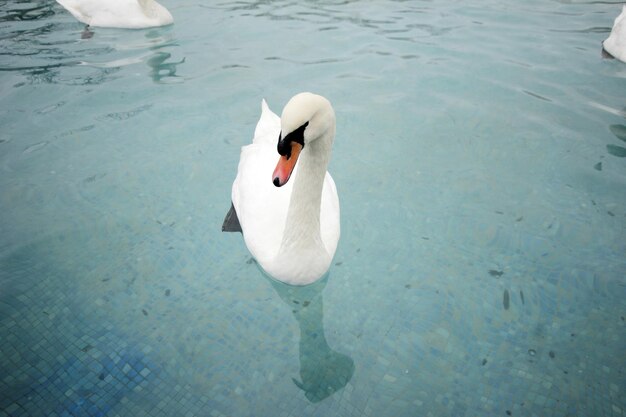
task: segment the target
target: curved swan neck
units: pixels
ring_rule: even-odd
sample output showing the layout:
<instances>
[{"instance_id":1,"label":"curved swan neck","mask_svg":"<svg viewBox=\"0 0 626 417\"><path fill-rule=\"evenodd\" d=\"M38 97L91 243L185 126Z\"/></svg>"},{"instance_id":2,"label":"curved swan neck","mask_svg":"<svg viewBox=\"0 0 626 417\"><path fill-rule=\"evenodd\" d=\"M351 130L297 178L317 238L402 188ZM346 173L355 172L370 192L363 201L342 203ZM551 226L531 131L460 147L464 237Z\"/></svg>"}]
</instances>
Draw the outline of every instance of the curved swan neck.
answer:
<instances>
[{"instance_id":1,"label":"curved swan neck","mask_svg":"<svg viewBox=\"0 0 626 417\"><path fill-rule=\"evenodd\" d=\"M298 162L299 166L294 182L280 252L287 252L291 250L325 250L320 233L320 212L322 191L327 168L330 158L330 154L335 131L333 125L316 140L306 145L302 152Z\"/></svg>"}]
</instances>

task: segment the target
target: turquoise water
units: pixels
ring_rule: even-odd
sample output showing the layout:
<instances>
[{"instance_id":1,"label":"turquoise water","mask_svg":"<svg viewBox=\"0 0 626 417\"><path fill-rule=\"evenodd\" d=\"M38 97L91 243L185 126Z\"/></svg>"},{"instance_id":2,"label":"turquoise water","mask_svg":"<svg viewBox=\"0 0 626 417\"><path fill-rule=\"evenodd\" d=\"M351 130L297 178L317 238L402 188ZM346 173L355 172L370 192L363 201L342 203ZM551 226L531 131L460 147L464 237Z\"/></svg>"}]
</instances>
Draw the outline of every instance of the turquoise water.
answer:
<instances>
[{"instance_id":1,"label":"turquoise water","mask_svg":"<svg viewBox=\"0 0 626 417\"><path fill-rule=\"evenodd\" d=\"M621 7L620 2L542 1L484 1L477 5L438 1L302 2L209 2L162 0L175 17L174 26L136 31L94 28L92 36L54 1L0 2L0 416L557 416L626 416L626 64L601 58L600 47ZM329 278L311 287L291 288L265 278L251 259L239 234L221 234L241 146L250 142L264 97L276 113L297 92L309 90L327 96L335 106L338 128L330 170L338 187L342 210L342 236Z\"/></svg>"}]
</instances>

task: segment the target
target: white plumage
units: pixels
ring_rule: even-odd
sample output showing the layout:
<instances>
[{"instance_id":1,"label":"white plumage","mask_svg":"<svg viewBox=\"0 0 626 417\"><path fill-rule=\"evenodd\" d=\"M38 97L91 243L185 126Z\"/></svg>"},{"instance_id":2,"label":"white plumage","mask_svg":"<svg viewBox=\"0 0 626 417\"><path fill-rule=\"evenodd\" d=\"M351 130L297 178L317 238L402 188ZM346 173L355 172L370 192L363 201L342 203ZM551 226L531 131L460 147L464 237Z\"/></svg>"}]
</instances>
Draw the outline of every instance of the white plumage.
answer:
<instances>
[{"instance_id":1,"label":"white plumage","mask_svg":"<svg viewBox=\"0 0 626 417\"><path fill-rule=\"evenodd\" d=\"M90 26L97 27L109 27L135 29L168 25L173 23L173 18L169 11L163 6L153 0L57 0L57 2L70 12L76 19Z\"/></svg>"},{"instance_id":2,"label":"white plumage","mask_svg":"<svg viewBox=\"0 0 626 417\"><path fill-rule=\"evenodd\" d=\"M302 93L293 97L286 105L280 118L271 111L263 99L262 113L256 128L252 144L242 147L237 176L232 186L232 199L247 247L264 271L277 280L294 285L306 285L318 280L328 271L340 237L340 213L338 196L334 181L326 170L335 133L335 116L331 105L325 98L309 93ZM280 134L283 149L295 149L289 158L276 152ZM295 151L299 139L304 145L299 155ZM280 164L296 164L293 173Z\"/></svg>"},{"instance_id":3,"label":"white plumage","mask_svg":"<svg viewBox=\"0 0 626 417\"><path fill-rule=\"evenodd\" d=\"M614 24L609 37L603 42L603 47L609 54L623 62L626 62L626 5L624 5L621 14L615 19Z\"/></svg>"}]
</instances>

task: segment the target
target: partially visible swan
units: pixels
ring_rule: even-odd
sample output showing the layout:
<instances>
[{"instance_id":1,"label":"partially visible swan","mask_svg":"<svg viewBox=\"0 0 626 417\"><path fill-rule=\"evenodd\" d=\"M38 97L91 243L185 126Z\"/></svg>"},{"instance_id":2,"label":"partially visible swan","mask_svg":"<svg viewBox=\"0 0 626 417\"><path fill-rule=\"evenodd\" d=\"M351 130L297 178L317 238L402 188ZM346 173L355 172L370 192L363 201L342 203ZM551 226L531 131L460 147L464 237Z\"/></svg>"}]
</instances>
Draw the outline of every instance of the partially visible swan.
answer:
<instances>
[{"instance_id":1,"label":"partially visible swan","mask_svg":"<svg viewBox=\"0 0 626 417\"><path fill-rule=\"evenodd\" d=\"M173 23L173 17L167 9L153 0L55 0L66 9L78 20L90 26L99 27L109 27L135 29L153 27L167 25Z\"/></svg>"},{"instance_id":2,"label":"partially visible swan","mask_svg":"<svg viewBox=\"0 0 626 417\"><path fill-rule=\"evenodd\" d=\"M283 110L281 119L272 112L263 99L261 116L256 128L253 143L242 148L237 175L232 187L232 206L224 222L223 231L241 231L248 249L264 271L277 280L294 285L307 285L321 278L328 270L336 250L340 234L340 207L335 183L327 170L335 133L335 114L330 102L321 96L310 93L300 93L290 99Z\"/></svg>"},{"instance_id":3,"label":"partially visible swan","mask_svg":"<svg viewBox=\"0 0 626 417\"><path fill-rule=\"evenodd\" d=\"M621 14L615 19L613 27L609 37L603 42L603 47L606 52L623 62L626 62L626 5L624 5Z\"/></svg>"}]
</instances>

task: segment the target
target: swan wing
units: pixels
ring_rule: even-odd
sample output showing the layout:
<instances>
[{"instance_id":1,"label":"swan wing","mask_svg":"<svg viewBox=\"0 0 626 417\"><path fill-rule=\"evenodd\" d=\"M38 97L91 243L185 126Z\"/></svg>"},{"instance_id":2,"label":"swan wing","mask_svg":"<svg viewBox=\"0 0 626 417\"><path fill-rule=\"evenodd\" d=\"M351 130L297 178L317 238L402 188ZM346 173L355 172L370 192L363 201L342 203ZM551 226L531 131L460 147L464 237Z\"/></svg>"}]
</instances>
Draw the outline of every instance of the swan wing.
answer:
<instances>
[{"instance_id":1,"label":"swan wing","mask_svg":"<svg viewBox=\"0 0 626 417\"><path fill-rule=\"evenodd\" d=\"M262 144L251 144L242 148L237 176L233 184L232 195L232 202L240 222L246 246L255 258L263 265L276 257L281 244L284 231L292 188L289 183L279 189L272 184L272 174L277 160L276 151L273 147Z\"/></svg>"},{"instance_id":2,"label":"swan wing","mask_svg":"<svg viewBox=\"0 0 626 417\"><path fill-rule=\"evenodd\" d=\"M256 128L252 144L242 147L237 175L232 188L232 202L240 222L246 245L251 253L262 265L274 259L280 247L282 241L292 187L291 182L280 188L275 187L272 182L272 175L278 160L276 145L280 129L280 119L268 107L264 99L262 105L262 113Z\"/></svg>"}]
</instances>

